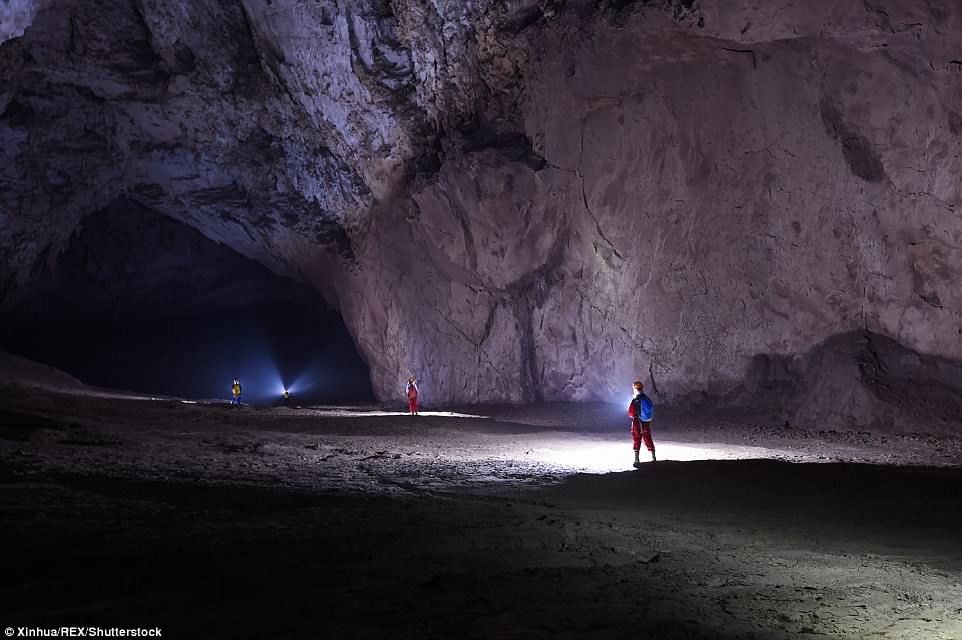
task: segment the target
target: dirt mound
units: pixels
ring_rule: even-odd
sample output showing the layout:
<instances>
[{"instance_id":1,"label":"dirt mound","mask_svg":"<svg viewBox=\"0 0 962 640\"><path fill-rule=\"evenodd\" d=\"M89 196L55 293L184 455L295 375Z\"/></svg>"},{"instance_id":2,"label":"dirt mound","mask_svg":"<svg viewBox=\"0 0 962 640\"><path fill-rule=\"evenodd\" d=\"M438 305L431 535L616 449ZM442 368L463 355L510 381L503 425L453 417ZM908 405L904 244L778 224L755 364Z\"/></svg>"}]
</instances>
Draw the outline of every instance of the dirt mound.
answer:
<instances>
[{"instance_id":1,"label":"dirt mound","mask_svg":"<svg viewBox=\"0 0 962 640\"><path fill-rule=\"evenodd\" d=\"M887 337L866 331L837 336L819 346L809 356L801 387L803 391L796 394L795 420L801 423L819 423L857 427L877 426L900 430L904 427L918 428L920 422L936 432L946 427L957 430L962 412L962 364L945 358L918 353Z\"/></svg>"},{"instance_id":2,"label":"dirt mound","mask_svg":"<svg viewBox=\"0 0 962 640\"><path fill-rule=\"evenodd\" d=\"M55 390L78 390L86 387L81 381L62 371L30 360L19 356L0 351L0 387L20 386L25 387L36 387Z\"/></svg>"},{"instance_id":3,"label":"dirt mound","mask_svg":"<svg viewBox=\"0 0 962 640\"><path fill-rule=\"evenodd\" d=\"M886 336L867 331L856 331L833 336L806 354L792 357L760 355L755 358L743 386L721 400L722 404L736 406L754 406L766 409L793 425L822 429L855 429L944 433L962 431L962 363L942 357L919 353Z\"/></svg>"}]
</instances>

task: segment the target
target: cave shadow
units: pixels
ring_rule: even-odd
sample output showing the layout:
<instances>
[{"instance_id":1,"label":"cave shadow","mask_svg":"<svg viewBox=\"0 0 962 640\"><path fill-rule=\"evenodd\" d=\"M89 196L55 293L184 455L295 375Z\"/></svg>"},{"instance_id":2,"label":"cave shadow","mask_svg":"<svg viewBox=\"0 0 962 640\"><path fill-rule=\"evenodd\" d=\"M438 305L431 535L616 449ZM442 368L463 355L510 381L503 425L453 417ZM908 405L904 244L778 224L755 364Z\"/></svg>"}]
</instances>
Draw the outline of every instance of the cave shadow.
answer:
<instances>
[{"instance_id":1,"label":"cave shadow","mask_svg":"<svg viewBox=\"0 0 962 640\"><path fill-rule=\"evenodd\" d=\"M618 506L676 517L697 526L716 526L752 530L765 536L819 550L904 556L962 573L962 468L845 463L796 463L767 459L646 462L639 470L598 475L580 474L567 477L561 484L544 490L550 498L602 508Z\"/></svg>"},{"instance_id":2,"label":"cave shadow","mask_svg":"<svg viewBox=\"0 0 962 640\"><path fill-rule=\"evenodd\" d=\"M635 561L615 565L543 564L539 550L505 547L496 567L470 556L491 541L474 529L500 522L508 533L516 524L503 512L517 497L462 503L379 496L320 494L279 487L202 487L193 483L94 477L63 473L27 480L2 474L0 480L8 490L26 482L23 491L39 494L38 506L47 516L39 523L19 513L2 533L4 586L0 612L12 625L164 624L174 637L247 638L300 638L322 630L326 637L350 638L497 637L554 638L566 633L595 638L626 638L638 633L660 638L727 640L746 636L709 620L698 621L687 605L684 585ZM87 510L58 513L56 503L64 499ZM765 629L754 628L752 637L765 638Z\"/></svg>"},{"instance_id":3,"label":"cave shadow","mask_svg":"<svg viewBox=\"0 0 962 640\"><path fill-rule=\"evenodd\" d=\"M189 398L230 398L231 381L238 377L244 385L244 401L260 405L274 403L288 387L299 401L330 402L363 402L373 400L369 371L342 319L312 288L272 271L186 225L127 198L122 198L87 216L54 266L14 295L0 311L0 349L61 369L92 385L112 389Z\"/></svg>"}]
</instances>

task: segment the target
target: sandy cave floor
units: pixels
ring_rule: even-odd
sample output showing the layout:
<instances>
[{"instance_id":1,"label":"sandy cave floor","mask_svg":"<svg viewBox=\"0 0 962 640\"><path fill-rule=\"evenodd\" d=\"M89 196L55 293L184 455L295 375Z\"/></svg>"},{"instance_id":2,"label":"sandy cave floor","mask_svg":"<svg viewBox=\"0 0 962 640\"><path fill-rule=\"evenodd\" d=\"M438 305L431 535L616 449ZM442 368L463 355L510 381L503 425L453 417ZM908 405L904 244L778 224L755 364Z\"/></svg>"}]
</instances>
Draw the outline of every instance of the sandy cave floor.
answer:
<instances>
[{"instance_id":1,"label":"sandy cave floor","mask_svg":"<svg viewBox=\"0 0 962 640\"><path fill-rule=\"evenodd\" d=\"M907 638L960 639L962 631L962 438L943 435L887 434L797 431L756 415L660 411L653 428L660 462L632 470L628 424L621 407L598 405L493 406L430 411L416 418L381 408L255 408L6 389L0 396L0 514L3 556L0 624L164 624L173 638Z\"/></svg>"}]
</instances>

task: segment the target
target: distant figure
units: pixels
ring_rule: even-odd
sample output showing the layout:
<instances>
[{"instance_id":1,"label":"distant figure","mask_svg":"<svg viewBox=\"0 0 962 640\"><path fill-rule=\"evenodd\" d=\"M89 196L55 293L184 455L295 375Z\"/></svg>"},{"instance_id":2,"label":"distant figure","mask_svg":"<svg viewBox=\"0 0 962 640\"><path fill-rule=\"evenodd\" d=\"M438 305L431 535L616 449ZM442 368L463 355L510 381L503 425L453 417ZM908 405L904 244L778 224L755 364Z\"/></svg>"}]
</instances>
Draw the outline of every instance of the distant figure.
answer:
<instances>
[{"instance_id":1,"label":"distant figure","mask_svg":"<svg viewBox=\"0 0 962 640\"><path fill-rule=\"evenodd\" d=\"M631 419L631 432L633 440L634 460L634 467L640 467L639 455L641 442L643 441L647 449L651 454L652 463L656 461L655 450L651 433L651 423L653 416L653 405L651 399L643 393L644 386L641 381L634 381L633 386L633 397L628 408L628 414Z\"/></svg>"},{"instance_id":2,"label":"distant figure","mask_svg":"<svg viewBox=\"0 0 962 640\"><path fill-rule=\"evenodd\" d=\"M240 405L241 401L242 387L238 379L234 379L231 388L232 394L231 405Z\"/></svg>"},{"instance_id":3,"label":"distant figure","mask_svg":"<svg viewBox=\"0 0 962 640\"><path fill-rule=\"evenodd\" d=\"M416 376L411 376L408 381L405 390L408 402L409 412L413 415L418 415L418 391L416 383Z\"/></svg>"}]
</instances>

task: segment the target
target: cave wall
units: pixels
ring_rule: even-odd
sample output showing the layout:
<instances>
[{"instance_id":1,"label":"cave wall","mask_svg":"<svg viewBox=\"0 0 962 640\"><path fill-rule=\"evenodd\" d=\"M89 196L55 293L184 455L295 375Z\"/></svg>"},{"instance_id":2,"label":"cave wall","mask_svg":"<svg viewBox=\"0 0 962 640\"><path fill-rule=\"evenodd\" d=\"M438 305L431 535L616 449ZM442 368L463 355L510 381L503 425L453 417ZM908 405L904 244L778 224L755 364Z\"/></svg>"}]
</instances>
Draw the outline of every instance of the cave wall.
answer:
<instances>
[{"instance_id":1,"label":"cave wall","mask_svg":"<svg viewBox=\"0 0 962 640\"><path fill-rule=\"evenodd\" d=\"M622 400L631 380L642 376L664 401L727 394L741 383L759 353L781 358L806 352L836 334L868 329L932 357L962 360L959 288L953 284L960 262L960 158L962 135L962 8L950 0L771 2L537 2L416 0L179 2L152 0L124 3L61 0L40 4L26 34L2 44L0 71L10 79L0 90L0 256L6 265L0 287L8 298L58 255L83 215L122 194L162 211L278 271L310 283L337 305L371 367L374 388L381 397L392 397L408 373L417 373L431 401Z\"/></svg>"},{"instance_id":2,"label":"cave wall","mask_svg":"<svg viewBox=\"0 0 962 640\"><path fill-rule=\"evenodd\" d=\"M362 331L362 344L391 363L374 372L377 387L386 389L406 369L420 371L441 397L473 400L622 399L629 381L641 375L667 399L726 393L744 376L754 354L801 354L833 335L861 328L887 335L920 352L962 358L960 299L952 265L961 258L959 103L962 81L949 38L960 11L909 3L888 3L888 15L822 2L824 22L808 10L786 31L783 12L750 12L762 25L730 19L711 31L696 24L712 24L709 3L693 27L681 27L663 13L615 19L566 14L544 29L530 50L516 45L524 129L470 152L471 141L449 150L437 177L413 193L413 204L390 225L379 225L381 241L369 254L397 261L377 275L385 281L380 295L353 299L377 327Z\"/></svg>"}]
</instances>

